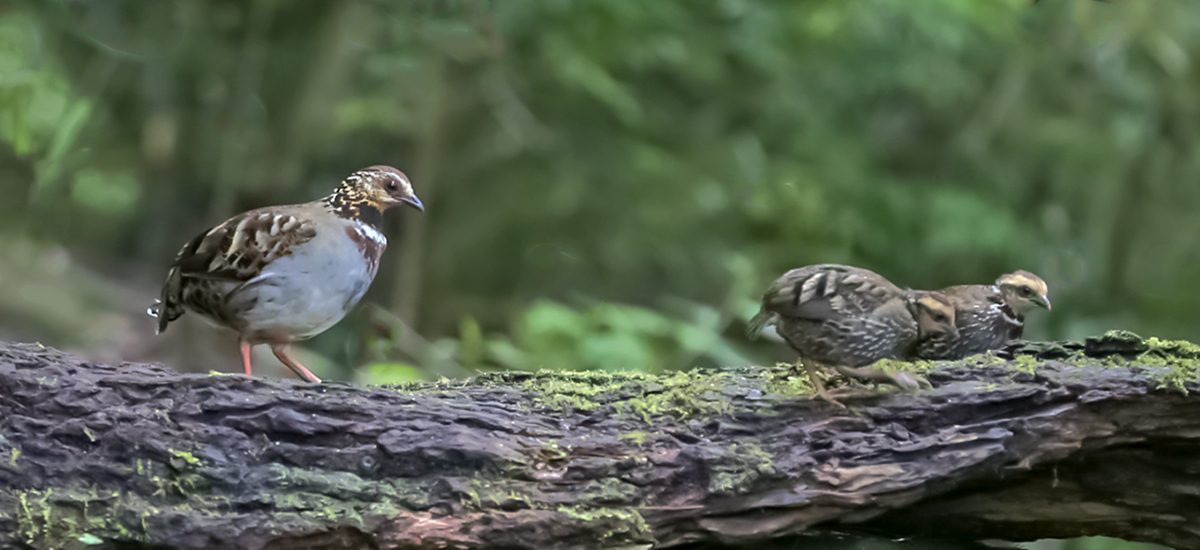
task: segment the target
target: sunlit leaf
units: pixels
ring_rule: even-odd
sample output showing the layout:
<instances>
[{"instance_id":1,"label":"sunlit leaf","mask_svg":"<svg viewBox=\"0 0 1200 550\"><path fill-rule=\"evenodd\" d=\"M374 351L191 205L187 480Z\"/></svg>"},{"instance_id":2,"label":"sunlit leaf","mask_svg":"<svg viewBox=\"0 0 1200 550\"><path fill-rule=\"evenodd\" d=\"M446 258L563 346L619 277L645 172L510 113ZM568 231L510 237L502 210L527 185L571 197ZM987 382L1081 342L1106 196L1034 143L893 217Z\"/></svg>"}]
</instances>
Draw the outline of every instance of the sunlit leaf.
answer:
<instances>
[{"instance_id":1,"label":"sunlit leaf","mask_svg":"<svg viewBox=\"0 0 1200 550\"><path fill-rule=\"evenodd\" d=\"M424 380L425 376L422 370L415 366L397 363L377 363L367 366L367 383L380 385L385 384L396 384Z\"/></svg>"}]
</instances>

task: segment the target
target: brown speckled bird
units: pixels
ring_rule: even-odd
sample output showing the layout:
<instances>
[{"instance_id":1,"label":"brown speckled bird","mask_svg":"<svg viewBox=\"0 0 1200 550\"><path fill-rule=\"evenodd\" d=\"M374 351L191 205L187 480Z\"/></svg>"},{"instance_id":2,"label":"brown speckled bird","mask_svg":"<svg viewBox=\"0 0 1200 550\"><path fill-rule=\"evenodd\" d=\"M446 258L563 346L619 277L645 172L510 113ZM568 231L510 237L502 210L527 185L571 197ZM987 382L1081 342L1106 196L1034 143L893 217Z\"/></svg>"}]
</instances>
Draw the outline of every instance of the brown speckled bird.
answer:
<instances>
[{"instance_id":1,"label":"brown speckled bird","mask_svg":"<svg viewBox=\"0 0 1200 550\"><path fill-rule=\"evenodd\" d=\"M949 338L944 335L937 335L922 341L918 348L918 356L924 359L939 360L959 359L972 355L1002 348L1012 340L1022 338L1025 314L1036 306L1051 310L1047 284L1039 277L1027 271L1020 270L1002 276L992 285L962 285L949 287L941 290L954 304L956 312L956 324L960 335L956 338Z\"/></svg>"},{"instance_id":2,"label":"brown speckled bird","mask_svg":"<svg viewBox=\"0 0 1200 550\"><path fill-rule=\"evenodd\" d=\"M935 292L903 290L878 274L866 269L834 264L821 264L790 270L778 279L763 296L761 309L747 327L747 335L755 339L767 325L774 324L779 334L798 352L819 397L836 405L841 406L826 390L818 375L816 364L828 365L849 376L889 382L913 390L918 384L906 376L880 370L863 368L885 358L909 359L914 357L919 339L943 333L952 338L956 335L954 310L949 300Z\"/></svg>"},{"instance_id":3,"label":"brown speckled bird","mask_svg":"<svg viewBox=\"0 0 1200 550\"><path fill-rule=\"evenodd\" d=\"M251 376L250 347L256 344L269 344L277 358L302 378L318 384L321 380L288 354L288 344L315 336L337 323L362 297L375 276L388 241L379 228L384 210L403 203L424 210L406 175L391 166L373 166L350 174L329 197L314 202L256 209L238 215L198 235L178 252L162 287L161 296L148 312L158 319L158 333L189 309L214 324L237 331L246 375Z\"/></svg>"}]
</instances>

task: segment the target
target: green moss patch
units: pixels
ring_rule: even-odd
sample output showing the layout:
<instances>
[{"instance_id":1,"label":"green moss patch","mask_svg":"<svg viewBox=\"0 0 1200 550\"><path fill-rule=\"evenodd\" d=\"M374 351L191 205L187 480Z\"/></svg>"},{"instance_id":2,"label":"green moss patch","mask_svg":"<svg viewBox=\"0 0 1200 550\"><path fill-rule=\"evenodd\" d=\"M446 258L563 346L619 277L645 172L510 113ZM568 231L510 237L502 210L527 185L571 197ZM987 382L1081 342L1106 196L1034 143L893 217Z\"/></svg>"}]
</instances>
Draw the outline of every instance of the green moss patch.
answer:
<instances>
[{"instance_id":1,"label":"green moss patch","mask_svg":"<svg viewBox=\"0 0 1200 550\"><path fill-rule=\"evenodd\" d=\"M1153 337L1145 339L1130 331L1114 330L1097 337L1088 338L1085 342L1022 342L1016 348L1014 362L1022 372L1032 372L1041 361L1056 360L1078 367L1092 367L1099 366L1109 368L1150 367L1155 370L1150 375L1159 383L1159 387L1170 387L1186 392L1186 382L1195 381L1200 370L1200 345L1181 340L1165 340Z\"/></svg>"},{"instance_id":2,"label":"green moss patch","mask_svg":"<svg viewBox=\"0 0 1200 550\"><path fill-rule=\"evenodd\" d=\"M1153 337L1144 341L1148 349L1131 362L1147 366L1166 368L1157 378L1161 387L1175 388L1186 393L1186 382L1196 380L1197 374L1200 370L1200 346L1190 342L1181 340L1161 340Z\"/></svg>"},{"instance_id":3,"label":"green moss patch","mask_svg":"<svg viewBox=\"0 0 1200 550\"><path fill-rule=\"evenodd\" d=\"M718 495L735 495L750 492L758 482L776 474L772 456L756 443L747 442L731 445L719 459L713 461L713 469L708 488L711 493Z\"/></svg>"},{"instance_id":4,"label":"green moss patch","mask_svg":"<svg viewBox=\"0 0 1200 550\"><path fill-rule=\"evenodd\" d=\"M578 522L589 526L588 531L596 531L595 526L604 526L599 531L599 546L603 548L605 542L616 540L638 540L649 541L653 540L652 530L638 511L629 508L605 507L594 508L573 506L560 508L556 511L570 521Z\"/></svg>"}]
</instances>

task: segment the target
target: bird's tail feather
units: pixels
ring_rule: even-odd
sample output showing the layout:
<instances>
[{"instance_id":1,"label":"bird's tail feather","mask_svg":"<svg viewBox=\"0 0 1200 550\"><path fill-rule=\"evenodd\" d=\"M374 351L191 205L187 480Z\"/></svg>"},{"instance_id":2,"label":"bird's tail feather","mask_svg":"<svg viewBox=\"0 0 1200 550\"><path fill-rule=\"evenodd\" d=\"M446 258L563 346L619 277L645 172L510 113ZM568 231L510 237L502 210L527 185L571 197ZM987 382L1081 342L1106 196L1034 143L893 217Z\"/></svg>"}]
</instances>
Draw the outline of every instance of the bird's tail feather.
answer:
<instances>
[{"instance_id":1,"label":"bird's tail feather","mask_svg":"<svg viewBox=\"0 0 1200 550\"><path fill-rule=\"evenodd\" d=\"M776 319L776 314L765 309L763 309L754 316L749 322L746 328L746 334L749 339L758 339L761 333L766 326L773 323Z\"/></svg>"},{"instance_id":2,"label":"bird's tail feather","mask_svg":"<svg viewBox=\"0 0 1200 550\"><path fill-rule=\"evenodd\" d=\"M161 334L166 328L169 323L179 318L184 312L179 302L181 278L177 268L172 268L165 283L160 296L151 307L147 309L147 314L157 319L156 328L156 334Z\"/></svg>"}]
</instances>

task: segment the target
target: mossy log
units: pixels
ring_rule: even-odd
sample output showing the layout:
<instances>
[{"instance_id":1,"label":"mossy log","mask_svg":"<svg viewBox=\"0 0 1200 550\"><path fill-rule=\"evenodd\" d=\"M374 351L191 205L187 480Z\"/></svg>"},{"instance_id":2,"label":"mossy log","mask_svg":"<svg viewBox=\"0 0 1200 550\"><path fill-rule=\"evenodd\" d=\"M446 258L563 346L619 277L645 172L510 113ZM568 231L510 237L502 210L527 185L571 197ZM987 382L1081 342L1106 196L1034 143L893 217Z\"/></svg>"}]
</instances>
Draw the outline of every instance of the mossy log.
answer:
<instances>
[{"instance_id":1,"label":"mossy log","mask_svg":"<svg viewBox=\"0 0 1200 550\"><path fill-rule=\"evenodd\" d=\"M508 549L661 548L756 544L771 539L842 532L963 541L1104 535L1200 549L1200 408L1195 367L1200 347L1112 333L1085 343L1020 343L1004 355L917 366L936 388L914 392L859 387L843 398L847 410L810 398L804 376L779 366L661 375L590 373L502 373L467 380L380 387L177 374L159 365L99 364L35 345L0 345L0 548L311 549L503 548Z\"/></svg>"}]
</instances>

